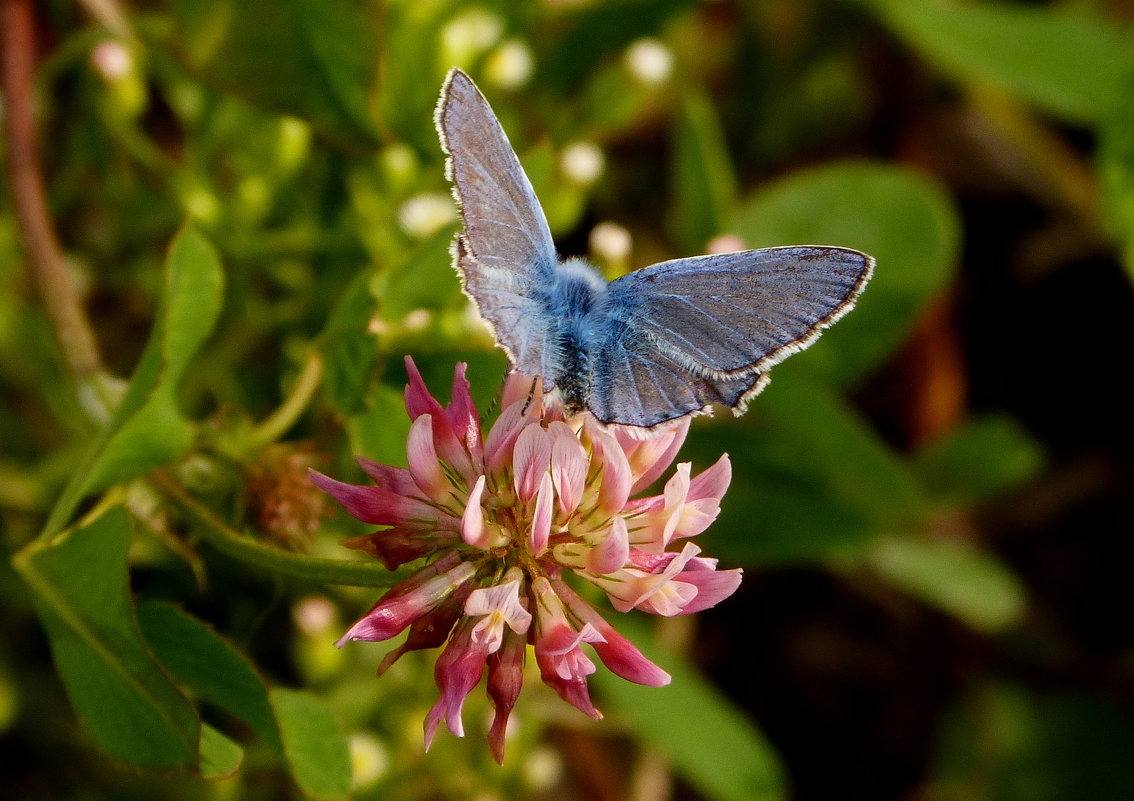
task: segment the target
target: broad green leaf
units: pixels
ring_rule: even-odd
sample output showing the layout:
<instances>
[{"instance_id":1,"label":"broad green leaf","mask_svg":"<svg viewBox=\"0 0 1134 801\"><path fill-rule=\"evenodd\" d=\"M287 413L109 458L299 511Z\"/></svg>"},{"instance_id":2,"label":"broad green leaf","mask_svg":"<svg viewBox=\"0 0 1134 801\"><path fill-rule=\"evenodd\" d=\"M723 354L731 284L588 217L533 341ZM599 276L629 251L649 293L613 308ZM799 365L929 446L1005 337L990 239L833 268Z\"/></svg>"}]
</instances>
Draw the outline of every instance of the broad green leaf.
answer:
<instances>
[{"instance_id":1,"label":"broad green leaf","mask_svg":"<svg viewBox=\"0 0 1134 801\"><path fill-rule=\"evenodd\" d=\"M380 12L372 0L175 0L176 42L189 66L214 87L233 93L264 109L300 117L333 142L352 149L369 149L377 145L378 137L369 104L377 79Z\"/></svg>"},{"instance_id":2,"label":"broad green leaf","mask_svg":"<svg viewBox=\"0 0 1134 801\"><path fill-rule=\"evenodd\" d=\"M456 232L456 226L448 225L418 244L403 265L375 274L370 281L370 291L377 300L379 311L383 319L392 323L401 322L407 314L417 309L435 310L459 306L464 300L460 290L460 281L454 268L450 248Z\"/></svg>"},{"instance_id":3,"label":"broad green leaf","mask_svg":"<svg viewBox=\"0 0 1134 801\"><path fill-rule=\"evenodd\" d=\"M346 739L329 709L312 694L275 687L269 693L269 699L280 731L285 756L295 780L306 795L320 801L346 798L350 795L351 765Z\"/></svg>"},{"instance_id":4,"label":"broad green leaf","mask_svg":"<svg viewBox=\"0 0 1134 801\"><path fill-rule=\"evenodd\" d=\"M243 761L244 751L240 746L207 724L202 724L200 742L200 766L199 771L202 776L210 779L230 777L238 771Z\"/></svg>"},{"instance_id":5,"label":"broad green leaf","mask_svg":"<svg viewBox=\"0 0 1134 801\"><path fill-rule=\"evenodd\" d=\"M693 667L670 654L659 654L639 635L633 641L672 675L672 684L662 688L646 687L630 683L601 668L591 677L604 702L608 700L617 707L618 717L625 719L640 740L663 752L677 772L707 798L717 801L779 801L787 797L779 758L762 734L745 715L708 683Z\"/></svg>"},{"instance_id":6,"label":"broad green leaf","mask_svg":"<svg viewBox=\"0 0 1134 801\"><path fill-rule=\"evenodd\" d=\"M746 418L703 427L691 445L700 456L695 465L699 470L727 451L733 463L733 482L722 502L721 516L705 535L714 556L744 563L851 557L861 553L870 536L880 531L905 531L923 516L928 505L922 488L911 468L828 386L780 367L767 390L755 398ZM737 426L743 427L743 448L737 448Z\"/></svg>"},{"instance_id":7,"label":"broad green leaf","mask_svg":"<svg viewBox=\"0 0 1134 801\"><path fill-rule=\"evenodd\" d=\"M1072 10L1005 3L962 3L933 0L869 0L889 24L927 58L964 80L986 81L1015 94L1052 113L1077 122L1098 123L1116 103L1123 78L1134 64L1134 42L1117 26Z\"/></svg>"},{"instance_id":8,"label":"broad green leaf","mask_svg":"<svg viewBox=\"0 0 1134 801\"><path fill-rule=\"evenodd\" d=\"M877 259L875 274L854 310L826 333L816 345L789 360L794 370L804 365L830 379L844 384L861 378L880 363L905 338L927 302L946 286L953 274L959 246L959 221L950 200L935 183L914 172L882 163L852 162L803 171L763 188L745 202L733 220L734 230L752 247L808 244L845 246L865 251Z\"/></svg>"},{"instance_id":9,"label":"broad green leaf","mask_svg":"<svg viewBox=\"0 0 1134 801\"><path fill-rule=\"evenodd\" d=\"M209 626L171 605L159 602L144 602L138 606L138 617L145 640L154 654L176 681L195 696L216 706L242 721L268 744L279 751L281 745L264 683L249 662Z\"/></svg>"},{"instance_id":10,"label":"broad green leaf","mask_svg":"<svg viewBox=\"0 0 1134 801\"><path fill-rule=\"evenodd\" d=\"M973 502L985 499L997 493L1016 486L1034 476L1042 466L1043 456L1039 446L1018 423L1007 417L986 417L967 420L960 426L918 453L915 460L915 467L925 487L940 500Z\"/></svg>"},{"instance_id":11,"label":"broad green leaf","mask_svg":"<svg viewBox=\"0 0 1134 801\"><path fill-rule=\"evenodd\" d=\"M977 629L988 631L1000 631L1020 621L1025 605L1025 593L1022 584L1012 572L991 554L958 543L900 538L885 538L875 542L866 555L867 563L884 578L904 591L957 617Z\"/></svg>"},{"instance_id":12,"label":"broad green leaf","mask_svg":"<svg viewBox=\"0 0 1134 801\"><path fill-rule=\"evenodd\" d=\"M352 452L387 464L406 466L406 442L411 422L405 412L403 393L385 384L380 384L371 391L369 398L370 407L367 411L349 418L346 424Z\"/></svg>"},{"instance_id":13,"label":"broad green leaf","mask_svg":"<svg viewBox=\"0 0 1134 801\"><path fill-rule=\"evenodd\" d=\"M343 416L359 412L364 408L366 390L370 382L375 355L376 337L369 331L375 303L370 293L370 271L366 270L354 278L336 304L320 337L319 345L324 357L323 388L331 405Z\"/></svg>"},{"instance_id":14,"label":"broad green leaf","mask_svg":"<svg viewBox=\"0 0 1134 801\"><path fill-rule=\"evenodd\" d=\"M77 714L100 747L110 756L132 765L147 768L197 768L200 724L195 710L156 663L141 638L128 591L126 554L130 539L129 521L125 510L116 508L49 545L39 540L17 554L13 563L32 591L34 603L46 629L56 666Z\"/></svg>"},{"instance_id":15,"label":"broad green leaf","mask_svg":"<svg viewBox=\"0 0 1134 801\"><path fill-rule=\"evenodd\" d=\"M785 371L786 375L777 376L763 397L762 414L769 427L793 443L801 459L821 468L826 478L824 489L831 497L877 521L893 525L916 518L924 508L925 500L919 483L908 467L840 397L821 384Z\"/></svg>"},{"instance_id":16,"label":"broad green leaf","mask_svg":"<svg viewBox=\"0 0 1134 801\"><path fill-rule=\"evenodd\" d=\"M703 252L709 239L725 229L736 197L736 179L720 122L715 110L705 95L690 91L683 100L676 122L675 148L673 156L672 203L672 227L682 251L690 254Z\"/></svg>"},{"instance_id":17,"label":"broad green leaf","mask_svg":"<svg viewBox=\"0 0 1134 801\"><path fill-rule=\"evenodd\" d=\"M85 464L80 466L54 509L45 531L53 532L65 525L76 504L85 496L138 475L180 456L190 444L193 429L177 408L177 390L191 360L210 335L219 316L223 298L223 274L215 250L199 233L186 225L173 241L166 261L165 278L157 322L125 394L108 427Z\"/></svg>"}]
</instances>

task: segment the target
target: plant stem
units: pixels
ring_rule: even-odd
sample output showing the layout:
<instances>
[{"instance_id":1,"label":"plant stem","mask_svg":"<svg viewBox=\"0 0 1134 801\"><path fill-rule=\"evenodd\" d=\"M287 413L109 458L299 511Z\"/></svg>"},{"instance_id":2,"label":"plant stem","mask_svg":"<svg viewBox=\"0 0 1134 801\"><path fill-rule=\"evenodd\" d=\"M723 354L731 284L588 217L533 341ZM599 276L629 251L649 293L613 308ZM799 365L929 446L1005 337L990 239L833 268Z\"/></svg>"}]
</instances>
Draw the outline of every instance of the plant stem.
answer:
<instances>
[{"instance_id":1,"label":"plant stem","mask_svg":"<svg viewBox=\"0 0 1134 801\"><path fill-rule=\"evenodd\" d=\"M316 583L386 588L403 579L404 575L386 570L381 564L321 558L288 552L262 544L240 533L228 525L206 506L195 499L166 471L159 470L150 475L153 482L163 493L186 511L202 525L197 530L203 539L233 559L260 569Z\"/></svg>"},{"instance_id":2,"label":"plant stem","mask_svg":"<svg viewBox=\"0 0 1134 801\"><path fill-rule=\"evenodd\" d=\"M50 221L36 153L36 138L32 94L35 60L33 0L0 0L0 78L5 101L4 124L7 141L8 169L18 221L30 268L69 369L78 380L88 379L101 371L102 363L94 336L64 262L61 250Z\"/></svg>"},{"instance_id":3,"label":"plant stem","mask_svg":"<svg viewBox=\"0 0 1134 801\"><path fill-rule=\"evenodd\" d=\"M255 428L251 436L252 447L257 448L265 446L277 440L293 425L310 403L321 382L323 367L323 360L321 354L313 348L309 350L305 364L290 393L281 405Z\"/></svg>"}]
</instances>

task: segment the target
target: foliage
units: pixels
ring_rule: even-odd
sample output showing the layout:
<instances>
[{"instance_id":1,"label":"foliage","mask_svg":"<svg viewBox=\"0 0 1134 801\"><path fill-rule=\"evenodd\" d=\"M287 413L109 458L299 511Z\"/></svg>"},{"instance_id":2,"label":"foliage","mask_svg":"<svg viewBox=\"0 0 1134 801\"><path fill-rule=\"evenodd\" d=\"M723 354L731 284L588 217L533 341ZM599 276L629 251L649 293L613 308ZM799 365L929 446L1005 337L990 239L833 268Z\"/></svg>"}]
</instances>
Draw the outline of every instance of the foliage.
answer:
<instances>
[{"instance_id":1,"label":"foliage","mask_svg":"<svg viewBox=\"0 0 1134 801\"><path fill-rule=\"evenodd\" d=\"M273 458L360 477L351 455L405 465L402 354L411 353L434 389L465 360L478 406L491 407L507 363L462 296L447 253L457 223L430 114L446 70L460 64L485 88L544 205L563 253L588 253L608 274L721 245L839 244L873 253L878 269L858 308L807 352L782 365L743 419L696 420L682 457L702 468L728 450L736 475L711 536L722 565L746 567L748 582L800 568L832 576L909 619L946 621L989 657L942 694L920 769L902 790L934 798L1130 798L1134 776L1120 749L1071 748L1097 724L1112 744L1134 742L1134 723L1112 706L1117 681L1044 689L1011 665L1076 647L1043 620L1044 596L994 521L1025 517L1068 447L1058 434L1022 423L1011 404L984 403L956 304L981 312L977 249L1010 252L1009 240L977 241L972 201L1007 195L1060 221L1058 253L1087 252L1134 275L1134 43L1106 2L1031 4L921 0L494 2L423 0L176 0L159 4L47 3L37 10L40 165L71 281L80 289L106 365L96 377L70 375L30 279L18 194L0 200L0 540L8 557L0 571L0 737L28 762L6 780L21 798L536 798L595 780L559 743L609 738L610 775L641 777L664 764L694 798L784 800L831 755L800 756L753 706L748 676L729 685L720 634L749 659L774 658L752 635L744 601L714 611L702 639L669 621L643 635L675 683L661 691L599 680L603 724L566 718L540 695L522 700L507 765L497 770L477 741L442 738L423 756L415 723L432 701L431 665L412 653L375 682L379 651L331 643L396 578L336 545L368 529L323 509L302 480L250 491L253 470ZM959 144L933 129L941 120L985 143L999 174L946 156ZM613 220L634 242L629 256L589 234ZM822 644L835 665L854 663L853 648ZM483 720L483 702L470 701L467 720ZM1075 349L1106 338L1077 331ZM78 766L68 777L44 770L64 762ZM1052 356L1045 379L1067 366ZM1038 503L1054 519L1072 512Z\"/></svg>"}]
</instances>

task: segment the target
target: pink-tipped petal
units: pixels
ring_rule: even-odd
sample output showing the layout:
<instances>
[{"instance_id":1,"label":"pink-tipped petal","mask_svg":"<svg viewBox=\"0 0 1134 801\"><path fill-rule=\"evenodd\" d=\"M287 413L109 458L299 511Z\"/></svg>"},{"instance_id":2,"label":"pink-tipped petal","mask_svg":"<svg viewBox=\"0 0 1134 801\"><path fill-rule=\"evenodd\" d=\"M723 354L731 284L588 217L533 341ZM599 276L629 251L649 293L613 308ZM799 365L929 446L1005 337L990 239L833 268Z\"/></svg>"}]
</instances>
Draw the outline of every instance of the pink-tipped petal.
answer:
<instances>
[{"instance_id":1,"label":"pink-tipped petal","mask_svg":"<svg viewBox=\"0 0 1134 801\"><path fill-rule=\"evenodd\" d=\"M551 476L545 472L541 480L534 509L529 540L532 555L539 557L547 550L554 509L554 494Z\"/></svg>"},{"instance_id":2,"label":"pink-tipped petal","mask_svg":"<svg viewBox=\"0 0 1134 801\"><path fill-rule=\"evenodd\" d=\"M308 474L311 481L338 501L350 515L370 524L398 526L408 521L438 519L438 512L427 503L412 497L403 496L382 488L344 483L316 471L309 469Z\"/></svg>"},{"instance_id":3,"label":"pink-tipped petal","mask_svg":"<svg viewBox=\"0 0 1134 801\"><path fill-rule=\"evenodd\" d=\"M466 377L467 363L457 363L454 372L451 400L445 411L453 429L464 444L469 453L474 456L474 463L479 469L480 464L475 464L483 461L479 415L471 396L470 385Z\"/></svg>"},{"instance_id":4,"label":"pink-tipped petal","mask_svg":"<svg viewBox=\"0 0 1134 801\"><path fill-rule=\"evenodd\" d=\"M424 569L414 576L391 589L373 608L350 628L335 644L340 648L350 640L382 641L397 635L416 620L441 604L446 598L475 574L475 568L467 562L459 562L456 566L444 573L430 576L425 582L418 579L435 572L432 566Z\"/></svg>"},{"instance_id":5,"label":"pink-tipped petal","mask_svg":"<svg viewBox=\"0 0 1134 801\"><path fill-rule=\"evenodd\" d=\"M435 730L441 720L445 721L449 730L454 736L463 737L464 733L461 716L464 700L475 686L479 683L484 672L488 655L483 648L472 641L470 623L466 622L461 624L438 659L435 668L435 679L442 693L426 718L424 729L427 750L431 744Z\"/></svg>"},{"instance_id":6,"label":"pink-tipped petal","mask_svg":"<svg viewBox=\"0 0 1134 801\"><path fill-rule=\"evenodd\" d=\"M631 490L631 496L646 489L669 467L686 438L690 423L690 417L683 417L674 423L659 430L652 436L644 438L636 437L624 427L615 428L614 433L627 455L635 480Z\"/></svg>"},{"instance_id":7,"label":"pink-tipped petal","mask_svg":"<svg viewBox=\"0 0 1134 801\"><path fill-rule=\"evenodd\" d=\"M404 361L409 380L405 390L405 406L410 419L414 420L422 414L429 414L435 417L445 414L442 406L430 393L412 358L407 355Z\"/></svg>"},{"instance_id":8,"label":"pink-tipped petal","mask_svg":"<svg viewBox=\"0 0 1134 801\"><path fill-rule=\"evenodd\" d=\"M551 443L547 432L537 423L531 423L522 430L515 442L513 459L514 471L514 484L517 496L526 504L536 496L543 476L547 475L551 457Z\"/></svg>"},{"instance_id":9,"label":"pink-tipped petal","mask_svg":"<svg viewBox=\"0 0 1134 801\"><path fill-rule=\"evenodd\" d=\"M410 472L406 469L380 463L359 455L355 460L377 486L400 495L415 495L419 492Z\"/></svg>"},{"instance_id":10,"label":"pink-tipped petal","mask_svg":"<svg viewBox=\"0 0 1134 801\"><path fill-rule=\"evenodd\" d=\"M694 543L687 543L680 554L674 555L660 571L647 574L637 570L625 570L614 576L597 576L590 580L606 591L614 607L619 611L626 611L635 607L654 614L669 616L678 615L698 594L697 586L681 580L680 576L687 563L701 551Z\"/></svg>"},{"instance_id":11,"label":"pink-tipped petal","mask_svg":"<svg viewBox=\"0 0 1134 801\"><path fill-rule=\"evenodd\" d=\"M512 460L516 440L532 418L524 410L524 402L518 402L504 408L500 416L490 430L485 441L484 451L485 473L499 474Z\"/></svg>"},{"instance_id":12,"label":"pink-tipped petal","mask_svg":"<svg viewBox=\"0 0 1134 801\"><path fill-rule=\"evenodd\" d=\"M536 653L536 661L540 668L542 681L559 694L561 698L577 708L595 720L601 720L603 716L599 710L595 707L590 697L585 675L574 675L566 679L559 675L557 669L561 661L540 652L537 648Z\"/></svg>"},{"instance_id":13,"label":"pink-tipped petal","mask_svg":"<svg viewBox=\"0 0 1134 801\"><path fill-rule=\"evenodd\" d=\"M587 568L598 575L613 573L625 566L630 554L630 543L626 523L623 518L617 516L612 519L611 527L589 553L587 559Z\"/></svg>"},{"instance_id":14,"label":"pink-tipped petal","mask_svg":"<svg viewBox=\"0 0 1134 801\"><path fill-rule=\"evenodd\" d=\"M572 514L578 506L582 498L585 486L588 463L587 454L574 431L567 424L556 420L549 425L548 432L552 436L551 474L561 513L565 516Z\"/></svg>"},{"instance_id":15,"label":"pink-tipped petal","mask_svg":"<svg viewBox=\"0 0 1134 801\"><path fill-rule=\"evenodd\" d=\"M416 485L425 496L436 502L444 502L451 498L451 485L440 465L434 445L432 415L423 413L412 422L407 441L407 457L410 472Z\"/></svg>"},{"instance_id":16,"label":"pink-tipped petal","mask_svg":"<svg viewBox=\"0 0 1134 801\"><path fill-rule=\"evenodd\" d=\"M677 580L695 586L698 591L694 597L679 610L678 614L685 615L702 611L713 606L732 595L742 582L743 572L740 568L723 571L688 570L678 575Z\"/></svg>"},{"instance_id":17,"label":"pink-tipped petal","mask_svg":"<svg viewBox=\"0 0 1134 801\"><path fill-rule=\"evenodd\" d=\"M493 653L499 649L503 641L505 626L518 634L526 634L533 618L524 606L519 596L521 572L518 568L512 568L507 572L504 583L474 590L465 602L465 614L470 618L481 618L474 626L471 636L474 643L484 647L487 653Z\"/></svg>"},{"instance_id":18,"label":"pink-tipped petal","mask_svg":"<svg viewBox=\"0 0 1134 801\"><path fill-rule=\"evenodd\" d=\"M450 546L459 540L455 532L444 532L436 531L424 532L417 530L395 527L343 540L340 544L348 548L362 551L380 560L388 570L395 570L399 567L426 555L442 547Z\"/></svg>"},{"instance_id":19,"label":"pink-tipped petal","mask_svg":"<svg viewBox=\"0 0 1134 801\"><path fill-rule=\"evenodd\" d=\"M411 358L406 356L406 366L410 381L405 390L405 400L407 412L412 421L425 414L430 415L432 421L434 446L440 460L462 476L471 481L475 473L472 458L463 437L458 435L443 407L428 391L420 374Z\"/></svg>"},{"instance_id":20,"label":"pink-tipped petal","mask_svg":"<svg viewBox=\"0 0 1134 801\"><path fill-rule=\"evenodd\" d=\"M461 520L460 531L462 539L471 546L483 549L490 548L494 538L485 523L482 503L486 482L486 477L481 475L477 480L470 494Z\"/></svg>"},{"instance_id":21,"label":"pink-tipped petal","mask_svg":"<svg viewBox=\"0 0 1134 801\"><path fill-rule=\"evenodd\" d=\"M727 453L721 456L715 464L691 479L687 495L688 501L694 501L711 498L717 501L723 498L731 482L732 474L731 463Z\"/></svg>"},{"instance_id":22,"label":"pink-tipped petal","mask_svg":"<svg viewBox=\"0 0 1134 801\"><path fill-rule=\"evenodd\" d=\"M380 663L375 674L380 677L403 655L411 651L441 647L447 640L452 629L463 613L464 593L457 591L441 603L437 608L418 619L411 626L406 641L393 651L387 653Z\"/></svg>"},{"instance_id":23,"label":"pink-tipped petal","mask_svg":"<svg viewBox=\"0 0 1134 801\"><path fill-rule=\"evenodd\" d=\"M518 403L523 410L526 417L537 419L542 416L543 395L542 378L538 376L532 376L516 372L512 372L506 376L502 390L501 408L505 408Z\"/></svg>"},{"instance_id":24,"label":"pink-tipped petal","mask_svg":"<svg viewBox=\"0 0 1134 801\"><path fill-rule=\"evenodd\" d=\"M668 685L671 680L670 675L644 656L629 640L620 634L591 606L561 580L556 579L550 582L557 595L567 606L575 617L592 625L602 636L604 640L591 643L597 654L609 670L624 679L641 685L658 687Z\"/></svg>"},{"instance_id":25,"label":"pink-tipped petal","mask_svg":"<svg viewBox=\"0 0 1134 801\"><path fill-rule=\"evenodd\" d=\"M527 647L526 637L509 630L504 633L504 641L501 649L490 655L487 663L488 669L487 692L495 710L493 721L488 734L488 740L494 757L498 764L503 764L509 717L521 690L523 681L523 670Z\"/></svg>"},{"instance_id":26,"label":"pink-tipped petal","mask_svg":"<svg viewBox=\"0 0 1134 801\"><path fill-rule=\"evenodd\" d=\"M632 483L632 477L629 464L622 449L612 435L595 425L588 428L597 455L601 460L603 467L598 499L598 506L601 511L609 515L617 514L625 507Z\"/></svg>"}]
</instances>

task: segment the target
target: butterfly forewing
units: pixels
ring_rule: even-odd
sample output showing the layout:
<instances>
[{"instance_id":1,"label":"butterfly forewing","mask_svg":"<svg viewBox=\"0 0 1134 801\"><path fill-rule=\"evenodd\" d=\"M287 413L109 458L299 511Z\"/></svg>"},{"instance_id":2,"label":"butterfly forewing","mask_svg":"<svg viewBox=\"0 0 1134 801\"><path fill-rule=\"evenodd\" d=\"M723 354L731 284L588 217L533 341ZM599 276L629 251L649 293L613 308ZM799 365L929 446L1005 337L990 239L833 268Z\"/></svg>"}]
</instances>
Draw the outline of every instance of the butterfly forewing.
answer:
<instances>
[{"instance_id":1,"label":"butterfly forewing","mask_svg":"<svg viewBox=\"0 0 1134 801\"><path fill-rule=\"evenodd\" d=\"M648 267L618 279L611 286L612 300L627 319L627 327L639 334L630 346L649 359L652 352L662 353L694 375L720 378L760 372L811 343L823 329L849 310L870 276L873 259L857 251L841 248L808 246L779 248L712 255L670 261Z\"/></svg>"},{"instance_id":2,"label":"butterfly forewing","mask_svg":"<svg viewBox=\"0 0 1134 801\"><path fill-rule=\"evenodd\" d=\"M547 305L541 301L552 281L557 258L548 225L532 188L501 127L483 95L464 73L454 69L448 76L439 101L436 120L443 148L449 156L449 171L465 228L455 244L455 262L463 278L465 291L494 329L498 341L507 349L517 370L532 374L541 373L540 344L545 336Z\"/></svg>"}]
</instances>

